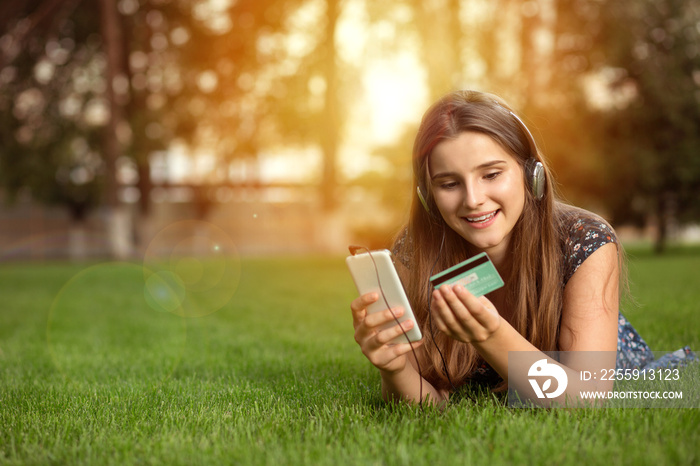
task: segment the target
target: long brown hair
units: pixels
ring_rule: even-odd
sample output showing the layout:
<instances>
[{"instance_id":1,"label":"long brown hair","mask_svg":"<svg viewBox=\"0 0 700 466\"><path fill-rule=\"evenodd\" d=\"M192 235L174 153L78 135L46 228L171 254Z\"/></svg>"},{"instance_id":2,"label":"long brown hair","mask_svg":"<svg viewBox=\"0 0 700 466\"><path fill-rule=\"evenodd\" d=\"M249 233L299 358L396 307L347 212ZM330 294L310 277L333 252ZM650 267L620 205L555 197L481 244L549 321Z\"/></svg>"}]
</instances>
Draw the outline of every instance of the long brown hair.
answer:
<instances>
[{"instance_id":1,"label":"long brown hair","mask_svg":"<svg viewBox=\"0 0 700 466\"><path fill-rule=\"evenodd\" d=\"M523 170L529 158L533 158L543 164L546 176L544 196L537 201L528 191L523 211L513 230L508 252L511 260L511 274L506 278L505 305L511 312L510 324L530 342L542 351L557 350L563 294L562 236L559 220L568 207L556 200L552 178L546 164L526 129L503 100L494 95L473 91L459 91L449 94L431 106L425 114L415 139L413 151L414 192L420 188L430 212L414 197L404 240L397 242L399 253L407 260L408 268L402 271L402 279L419 324L427 340L418 353L423 376L437 388L450 388L450 382L463 382L477 367L481 359L472 346L453 340L435 329L430 329L428 312L431 294L429 276L470 257L478 251L451 229L441 217L430 190L428 163L431 152L440 142L454 138L466 131L475 131L488 135L514 157ZM450 377L443 370L443 356ZM432 334L442 355L434 347Z\"/></svg>"}]
</instances>

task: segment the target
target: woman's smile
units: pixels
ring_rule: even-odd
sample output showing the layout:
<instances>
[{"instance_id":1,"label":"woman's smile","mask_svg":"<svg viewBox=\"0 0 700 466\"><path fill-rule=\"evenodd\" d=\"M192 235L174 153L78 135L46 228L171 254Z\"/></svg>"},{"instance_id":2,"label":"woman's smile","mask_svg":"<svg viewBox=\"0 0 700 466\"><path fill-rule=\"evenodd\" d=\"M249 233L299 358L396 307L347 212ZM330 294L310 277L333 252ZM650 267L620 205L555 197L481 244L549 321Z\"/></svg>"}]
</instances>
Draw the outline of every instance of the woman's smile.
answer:
<instances>
[{"instance_id":1,"label":"woman's smile","mask_svg":"<svg viewBox=\"0 0 700 466\"><path fill-rule=\"evenodd\" d=\"M486 228L492 224L495 220L496 215L498 214L499 210L497 210L481 215L479 214L463 217L472 227L477 228Z\"/></svg>"}]
</instances>

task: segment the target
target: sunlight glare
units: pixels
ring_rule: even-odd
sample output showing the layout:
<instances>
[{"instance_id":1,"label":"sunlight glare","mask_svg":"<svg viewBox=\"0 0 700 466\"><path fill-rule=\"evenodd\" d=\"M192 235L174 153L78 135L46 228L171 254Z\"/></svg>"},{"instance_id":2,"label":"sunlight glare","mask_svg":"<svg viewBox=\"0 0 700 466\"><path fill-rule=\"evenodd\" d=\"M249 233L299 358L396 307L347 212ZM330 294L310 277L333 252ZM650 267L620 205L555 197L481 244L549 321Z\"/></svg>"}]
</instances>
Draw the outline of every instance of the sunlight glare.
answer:
<instances>
[{"instance_id":1,"label":"sunlight glare","mask_svg":"<svg viewBox=\"0 0 700 466\"><path fill-rule=\"evenodd\" d=\"M372 142L379 144L388 144L396 139L406 124L417 123L420 119L427 99L424 72L419 63L415 54L404 52L370 65L364 75L363 80L369 112L372 138Z\"/></svg>"}]
</instances>

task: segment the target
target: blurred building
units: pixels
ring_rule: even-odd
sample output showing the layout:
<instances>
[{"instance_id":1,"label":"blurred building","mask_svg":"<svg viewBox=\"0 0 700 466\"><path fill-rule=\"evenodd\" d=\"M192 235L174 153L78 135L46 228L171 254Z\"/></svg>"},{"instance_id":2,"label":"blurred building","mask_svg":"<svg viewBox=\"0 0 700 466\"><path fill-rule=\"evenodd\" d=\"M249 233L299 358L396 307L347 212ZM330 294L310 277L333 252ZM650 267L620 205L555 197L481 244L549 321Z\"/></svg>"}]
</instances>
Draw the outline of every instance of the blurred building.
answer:
<instances>
[{"instance_id":1,"label":"blurred building","mask_svg":"<svg viewBox=\"0 0 700 466\"><path fill-rule=\"evenodd\" d=\"M340 207L332 214L323 211L318 198L317 187L305 185L225 185L205 187L185 184L155 185L151 193L151 211L147 217L139 213L138 196L130 187L122 187L120 196L128 215L128 232L131 258L138 259L160 231L179 222L200 221L215 225L227 234L241 255L345 254L349 243L358 243L373 247L387 247L400 222L396 221L396 214L387 211L362 187L346 188ZM0 261L21 260L99 259L111 256L106 217L100 209L92 211L82 223L73 222L66 208L41 206L25 195L9 206L0 195Z\"/></svg>"}]
</instances>

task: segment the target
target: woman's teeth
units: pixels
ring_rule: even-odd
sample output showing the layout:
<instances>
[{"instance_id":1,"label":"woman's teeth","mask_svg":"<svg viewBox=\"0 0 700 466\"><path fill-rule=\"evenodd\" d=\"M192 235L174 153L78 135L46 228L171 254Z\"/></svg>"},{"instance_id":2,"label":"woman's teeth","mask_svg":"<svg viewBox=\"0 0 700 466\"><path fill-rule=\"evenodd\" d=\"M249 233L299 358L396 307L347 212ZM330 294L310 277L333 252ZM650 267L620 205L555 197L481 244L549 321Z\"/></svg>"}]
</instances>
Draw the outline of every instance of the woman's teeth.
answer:
<instances>
[{"instance_id":1,"label":"woman's teeth","mask_svg":"<svg viewBox=\"0 0 700 466\"><path fill-rule=\"evenodd\" d=\"M495 216L498 211L495 211L488 214L478 217L466 217L466 221L473 223L482 223L487 221L491 219Z\"/></svg>"}]
</instances>

